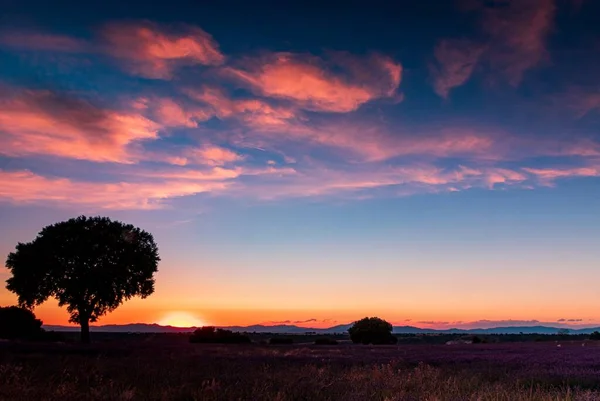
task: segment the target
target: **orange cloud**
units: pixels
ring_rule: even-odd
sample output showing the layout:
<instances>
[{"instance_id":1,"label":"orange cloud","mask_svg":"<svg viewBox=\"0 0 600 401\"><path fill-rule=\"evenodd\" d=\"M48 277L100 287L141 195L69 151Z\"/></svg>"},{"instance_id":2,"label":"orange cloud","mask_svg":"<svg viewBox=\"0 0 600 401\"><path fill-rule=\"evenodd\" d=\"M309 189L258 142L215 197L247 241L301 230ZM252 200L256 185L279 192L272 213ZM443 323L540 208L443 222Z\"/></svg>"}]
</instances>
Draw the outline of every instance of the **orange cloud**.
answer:
<instances>
[{"instance_id":1,"label":"orange cloud","mask_svg":"<svg viewBox=\"0 0 600 401\"><path fill-rule=\"evenodd\" d=\"M184 26L179 30L170 30L163 26L147 22L138 22L136 23L111 23L104 27L102 34L104 41L103 51L115 58L123 61L126 68L132 73L150 78L163 79L168 79L172 77L173 70L180 65L221 65L225 59L224 55L220 52L218 44L210 35L198 27Z\"/></svg>"},{"instance_id":2,"label":"orange cloud","mask_svg":"<svg viewBox=\"0 0 600 401\"><path fill-rule=\"evenodd\" d=\"M243 68L226 68L228 73L261 95L289 100L308 110L330 112L349 112L355 110L363 104L374 99L393 96L400 83L402 67L385 56L374 55L364 60L354 56L344 55L333 57L330 63L342 71L341 73L334 73L327 63L318 57L288 53L277 53L262 59L250 62Z\"/></svg>"},{"instance_id":3,"label":"orange cloud","mask_svg":"<svg viewBox=\"0 0 600 401\"><path fill-rule=\"evenodd\" d=\"M38 91L22 90L17 94L10 94L0 100L0 130L3 134L0 138L0 153L12 156L18 156L32 154L41 154L102 162L116 162L127 163L132 162L133 158L128 150L129 146L139 141L156 139L159 125L137 113L99 108L86 101L70 97L49 91Z\"/></svg>"}]
</instances>

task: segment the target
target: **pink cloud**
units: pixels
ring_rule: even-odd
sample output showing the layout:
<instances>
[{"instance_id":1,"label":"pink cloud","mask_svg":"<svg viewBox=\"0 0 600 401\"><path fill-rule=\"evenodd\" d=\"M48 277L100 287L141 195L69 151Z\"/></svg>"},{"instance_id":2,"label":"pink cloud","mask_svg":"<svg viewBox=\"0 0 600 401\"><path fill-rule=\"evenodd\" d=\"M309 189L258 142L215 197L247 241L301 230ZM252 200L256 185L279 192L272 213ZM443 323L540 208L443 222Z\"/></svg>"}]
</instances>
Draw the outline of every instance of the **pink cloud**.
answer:
<instances>
[{"instance_id":1,"label":"pink cloud","mask_svg":"<svg viewBox=\"0 0 600 401\"><path fill-rule=\"evenodd\" d=\"M190 98L202 103L209 107L210 112L215 116L221 119L234 118L243 122L252 127L275 127L279 128L289 124L289 121L296 118L298 112L290 107L276 106L262 100L256 99L233 99L227 95L224 91L219 88L213 87L205 87L200 90L189 89L183 90Z\"/></svg>"},{"instance_id":2,"label":"pink cloud","mask_svg":"<svg viewBox=\"0 0 600 401\"><path fill-rule=\"evenodd\" d=\"M172 126L197 127L198 125L195 114L188 111L184 110L182 106L170 98L163 98L161 99L156 99L153 107L155 108L154 114L156 119L166 126Z\"/></svg>"},{"instance_id":3,"label":"pink cloud","mask_svg":"<svg viewBox=\"0 0 600 401\"><path fill-rule=\"evenodd\" d=\"M153 119L159 122L164 126L169 127L182 127L193 128L198 127L198 123L208 120L214 115L210 110L189 105L182 101L164 97L164 98L155 97L148 101L144 108L150 109Z\"/></svg>"},{"instance_id":4,"label":"pink cloud","mask_svg":"<svg viewBox=\"0 0 600 401\"><path fill-rule=\"evenodd\" d=\"M471 129L441 129L437 127L431 128L431 132L404 132L402 127L389 127L377 121L353 119L343 117L323 119L313 122L305 120L300 114L294 120L279 119L277 124L248 124L250 130L247 134L238 136L239 146L272 149L279 147L290 147L293 143L295 151L305 151L306 147L326 147L337 151L338 155L352 162L375 162L402 156L445 157L463 156L468 157L488 157L498 158L500 149L504 155L504 149L499 146L498 134L492 134Z\"/></svg>"},{"instance_id":5,"label":"pink cloud","mask_svg":"<svg viewBox=\"0 0 600 401\"><path fill-rule=\"evenodd\" d=\"M524 174L511 170L491 167L487 168L473 169L462 167L454 169L444 169L428 164L395 167L371 166L366 168L352 167L347 166L342 169L332 169L325 166L316 165L308 169L301 169L293 176L283 176L266 181L254 182L252 187L240 184L231 190L252 195L262 199L276 199L294 197L322 197L343 195L348 196L353 196L377 189L387 189L398 195L411 195L416 193L453 192L475 187L486 188L491 188L496 184L503 184L509 186L520 185L528 179Z\"/></svg>"},{"instance_id":6,"label":"pink cloud","mask_svg":"<svg viewBox=\"0 0 600 401\"><path fill-rule=\"evenodd\" d=\"M93 209L135 210L156 209L168 207L168 202L176 198L195 195L203 193L218 194L234 193L240 185L235 182L242 176L266 176L281 177L295 174L295 170L288 168L277 168L272 166L260 168L231 168L215 167L200 169L183 168L172 166L161 169L149 169L138 166L128 166L122 165L112 181L104 182L75 180L64 177L48 177L25 170L17 171L0 170L0 201L22 204L31 203L41 203L62 206L77 205Z\"/></svg>"},{"instance_id":7,"label":"pink cloud","mask_svg":"<svg viewBox=\"0 0 600 401\"><path fill-rule=\"evenodd\" d=\"M331 58L331 64L341 70L341 73L335 73L323 59L313 56L288 53L277 53L248 63L242 68L226 68L227 72L260 95L289 100L308 110L330 112L349 112L355 110L366 102L383 97L392 97L400 84L402 67L385 56L374 55L364 59L348 55L338 55Z\"/></svg>"},{"instance_id":8,"label":"pink cloud","mask_svg":"<svg viewBox=\"0 0 600 401\"><path fill-rule=\"evenodd\" d=\"M202 104L203 111L207 108L218 118L238 122L244 129L231 130L237 133L228 139L237 146L274 150L293 147L294 151L305 152L307 147L326 147L335 150L349 162L375 162L403 156L416 156L432 158L460 157L492 161L523 159L535 155L558 156L600 156L600 144L588 138L546 138L542 140L531 136L517 136L498 130L491 130L486 127L476 128L430 126L407 132L400 126L390 127L378 121L354 118L346 115L331 115L326 118L308 118L304 112L289 106L278 106L259 99L232 99L222 90L215 88L204 88L200 90L185 89L185 93L192 99ZM495 180L501 180L501 176L497 175Z\"/></svg>"},{"instance_id":9,"label":"pink cloud","mask_svg":"<svg viewBox=\"0 0 600 401\"><path fill-rule=\"evenodd\" d=\"M155 79L170 79L177 67L188 65L197 65L214 66L221 65L225 60L225 56L221 53L218 43L207 33L198 27L187 25L180 25L176 27L169 27L145 21L109 23L103 27L97 40L88 41L63 35L31 31L30 32L6 31L0 33L0 45L23 49L73 53L94 53L105 54L118 60L126 70L133 74Z\"/></svg>"},{"instance_id":10,"label":"pink cloud","mask_svg":"<svg viewBox=\"0 0 600 401\"><path fill-rule=\"evenodd\" d=\"M512 86L519 86L526 71L538 65L548 58L546 40L552 29L556 7L553 0L521 0L508 2L502 7L485 5L481 2L473 2L468 9L480 13L480 29L487 39L481 43L466 39L441 40L435 50L436 65L432 69L435 92L445 98L451 89L466 83L478 65L483 65L493 72L501 76Z\"/></svg>"},{"instance_id":11,"label":"pink cloud","mask_svg":"<svg viewBox=\"0 0 600 401\"><path fill-rule=\"evenodd\" d=\"M581 118L595 110L600 110L600 89L596 88L592 90L586 89L579 87L571 87L567 92L556 99L559 107L565 107L573 111L578 118Z\"/></svg>"},{"instance_id":12,"label":"pink cloud","mask_svg":"<svg viewBox=\"0 0 600 401\"><path fill-rule=\"evenodd\" d=\"M171 79L174 68L180 65L221 65L225 59L224 55L220 52L218 44L210 35L198 27L190 26L183 26L176 30L171 30L164 26L148 22L136 22L134 23L111 23L104 27L102 34L104 41L103 51L112 56L123 61L126 68L132 73L150 78L163 79Z\"/></svg>"},{"instance_id":13,"label":"pink cloud","mask_svg":"<svg viewBox=\"0 0 600 401\"><path fill-rule=\"evenodd\" d=\"M542 184L547 185L552 185L555 180L560 178L579 177L596 177L600 176L600 168L594 167L576 167L572 168L523 168L524 171L537 177Z\"/></svg>"},{"instance_id":14,"label":"pink cloud","mask_svg":"<svg viewBox=\"0 0 600 401\"><path fill-rule=\"evenodd\" d=\"M156 182L126 182L104 183L75 181L65 178L50 178L38 175L28 171L0 171L0 200L16 203L52 203L60 206L69 205L82 205L87 207L103 209L155 209L164 207L164 200L184 196L195 195L201 193L227 189L228 183L221 181L206 181L172 180Z\"/></svg>"},{"instance_id":15,"label":"pink cloud","mask_svg":"<svg viewBox=\"0 0 600 401\"><path fill-rule=\"evenodd\" d=\"M481 24L483 30L493 38L490 51L488 55L489 62L493 68L502 72L511 85L516 86L521 82L525 71L537 65L548 56L545 41L552 28L556 7L553 0L521 0L510 2L508 7L497 7L484 10L484 17Z\"/></svg>"},{"instance_id":16,"label":"pink cloud","mask_svg":"<svg viewBox=\"0 0 600 401\"><path fill-rule=\"evenodd\" d=\"M469 80L486 46L464 39L462 40L442 40L435 48L434 55L437 62L431 69L434 81L434 88L437 94L443 98L447 98L451 89L462 85Z\"/></svg>"},{"instance_id":17,"label":"pink cloud","mask_svg":"<svg viewBox=\"0 0 600 401\"><path fill-rule=\"evenodd\" d=\"M187 160L187 164L205 164L217 166L241 161L245 158L241 155L229 149L212 145L197 148L187 149L184 154Z\"/></svg>"},{"instance_id":18,"label":"pink cloud","mask_svg":"<svg viewBox=\"0 0 600 401\"><path fill-rule=\"evenodd\" d=\"M22 90L16 94L12 91L0 99L0 130L3 134L0 138L0 153L12 156L19 156L31 154L40 154L103 162L115 162L128 163L133 161L133 157L129 151L130 146L140 141L156 139L159 125L136 112L112 110L98 107L86 101L48 91L38 91Z\"/></svg>"},{"instance_id":19,"label":"pink cloud","mask_svg":"<svg viewBox=\"0 0 600 401\"><path fill-rule=\"evenodd\" d=\"M247 172L239 167L233 168L213 167L215 168L203 169L179 168L174 168L158 170L143 170L132 173L133 176L147 177L149 179L168 179L179 180L202 181L218 181L229 180L237 178Z\"/></svg>"}]
</instances>

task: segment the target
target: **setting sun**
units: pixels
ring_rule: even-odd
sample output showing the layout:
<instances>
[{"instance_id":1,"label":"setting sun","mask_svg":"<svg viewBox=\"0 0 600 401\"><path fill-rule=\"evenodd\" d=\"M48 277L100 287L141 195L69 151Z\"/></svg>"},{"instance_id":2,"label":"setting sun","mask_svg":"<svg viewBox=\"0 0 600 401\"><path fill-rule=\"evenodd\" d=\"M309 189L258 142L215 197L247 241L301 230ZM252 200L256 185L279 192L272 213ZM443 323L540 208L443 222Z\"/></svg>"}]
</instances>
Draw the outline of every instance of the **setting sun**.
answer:
<instances>
[{"instance_id":1,"label":"setting sun","mask_svg":"<svg viewBox=\"0 0 600 401\"><path fill-rule=\"evenodd\" d=\"M163 326L184 327L198 327L205 326L207 322L204 322L193 315L189 313L183 312L171 312L163 317L158 323Z\"/></svg>"}]
</instances>

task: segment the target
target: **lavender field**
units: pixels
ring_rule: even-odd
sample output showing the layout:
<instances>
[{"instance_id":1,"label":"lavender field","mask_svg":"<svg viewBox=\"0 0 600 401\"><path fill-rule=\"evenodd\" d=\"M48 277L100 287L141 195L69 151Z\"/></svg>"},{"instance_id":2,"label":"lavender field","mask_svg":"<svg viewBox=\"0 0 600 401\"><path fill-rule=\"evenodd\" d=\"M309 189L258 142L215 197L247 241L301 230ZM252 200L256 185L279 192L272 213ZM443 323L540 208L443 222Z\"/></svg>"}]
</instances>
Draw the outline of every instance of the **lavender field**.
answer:
<instances>
[{"instance_id":1,"label":"lavender field","mask_svg":"<svg viewBox=\"0 0 600 401\"><path fill-rule=\"evenodd\" d=\"M435 345L367 346L344 344L333 346L299 345L272 346L264 345L223 345L189 344L184 336L172 336L168 338L145 338L134 341L119 340L85 347L74 344L0 344L0 400L318 400L600 400L600 346L592 342L584 342L539 343Z\"/></svg>"}]
</instances>

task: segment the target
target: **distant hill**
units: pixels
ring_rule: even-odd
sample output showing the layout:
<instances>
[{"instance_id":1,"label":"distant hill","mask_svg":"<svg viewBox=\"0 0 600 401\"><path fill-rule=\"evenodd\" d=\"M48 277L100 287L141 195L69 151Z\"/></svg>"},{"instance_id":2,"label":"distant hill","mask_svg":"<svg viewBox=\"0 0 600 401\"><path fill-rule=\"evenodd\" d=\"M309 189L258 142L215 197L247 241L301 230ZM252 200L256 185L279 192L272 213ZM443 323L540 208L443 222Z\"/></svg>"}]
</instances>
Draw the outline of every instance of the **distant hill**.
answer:
<instances>
[{"instance_id":1,"label":"distant hill","mask_svg":"<svg viewBox=\"0 0 600 401\"><path fill-rule=\"evenodd\" d=\"M393 332L397 334L425 334L429 333L448 334L555 334L562 328L545 326L517 326L486 328L464 329L455 328L440 330L407 326L394 326ZM315 333L320 334L342 333L347 331L351 324L333 326L329 328L308 328L291 325L277 325L271 326L261 325L221 327L230 330L240 332L291 334ZM136 323L137 324L91 326L90 330L94 332L124 332L147 333L182 333L194 331L196 327L184 328L154 324ZM52 331L79 331L79 327L73 326L45 325L44 329ZM595 331L600 331L600 327L568 330L570 334L589 334Z\"/></svg>"}]
</instances>

